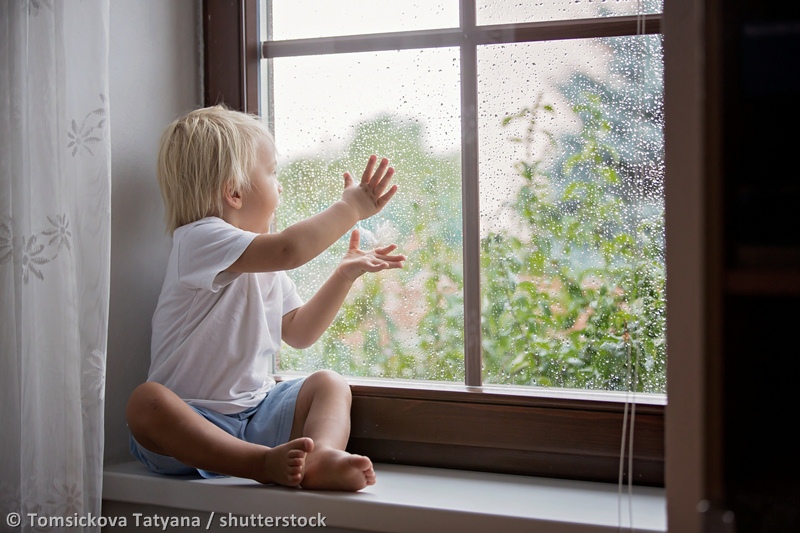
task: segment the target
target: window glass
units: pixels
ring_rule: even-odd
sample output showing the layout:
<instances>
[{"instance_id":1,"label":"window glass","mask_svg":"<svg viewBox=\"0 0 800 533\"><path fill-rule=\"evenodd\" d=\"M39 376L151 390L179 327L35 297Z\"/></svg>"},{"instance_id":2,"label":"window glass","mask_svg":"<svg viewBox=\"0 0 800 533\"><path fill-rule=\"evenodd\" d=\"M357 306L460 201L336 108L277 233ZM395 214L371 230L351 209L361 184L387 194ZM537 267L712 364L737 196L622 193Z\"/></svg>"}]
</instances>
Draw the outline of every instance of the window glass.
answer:
<instances>
[{"instance_id":1,"label":"window glass","mask_svg":"<svg viewBox=\"0 0 800 533\"><path fill-rule=\"evenodd\" d=\"M464 135L478 140L480 212L462 214L480 222L482 375L485 384L666 392L663 166L663 61L661 36L648 35L478 46L477 50L478 130ZM261 104L275 131L283 195L277 222L279 229L321 211L341 195L343 171L359 176L370 153L391 158L400 192L382 213L360 224L363 248L395 242L408 258L405 269L361 277L332 326L310 349L296 350L283 346L276 370L305 372L327 367L346 375L464 382L464 287L462 250L461 91L461 77L459 48L425 49L275 58L264 61ZM660 2L557 2L513 3L495 19L487 19L489 3L478 2L480 23L530 21L541 10L553 18L577 18L660 10ZM330 251L290 274L307 300L334 270L349 241L346 235ZM272 23L277 39L365 32L357 28L319 22L329 33L302 27L297 6L281 15L276 10L283 2L274 0ZM401 29L454 24L436 4L419 3L413 16L426 20ZM304 2L312 21L333 4L345 12L358 3ZM369 31L396 31L376 24Z\"/></svg>"},{"instance_id":2,"label":"window glass","mask_svg":"<svg viewBox=\"0 0 800 533\"><path fill-rule=\"evenodd\" d=\"M425 0L265 0L262 4L262 11L265 19L271 19L271 36L267 33L262 34L264 40L279 40L367 34L457 27L459 22L458 0L451 0L431 2Z\"/></svg>"},{"instance_id":3,"label":"window glass","mask_svg":"<svg viewBox=\"0 0 800 533\"><path fill-rule=\"evenodd\" d=\"M509 0L477 0L477 24L484 25L535 22L629 15L660 13L662 9L663 0L539 0L531 1Z\"/></svg>"},{"instance_id":4,"label":"window glass","mask_svg":"<svg viewBox=\"0 0 800 533\"><path fill-rule=\"evenodd\" d=\"M279 152L279 179L284 189L277 215L279 229L319 211L341 197L344 170L359 178L370 153L391 158L400 191L382 213L359 224L363 249L394 242L408 259L405 269L361 276L333 325L319 342L305 350L293 350L284 345L277 362L277 371L311 371L326 367L351 376L390 377L464 382L463 327L459 81L459 49L435 49L278 58L270 60L274 82L271 96L262 98L273 108L271 116ZM291 274L302 297L308 299L334 270L346 248L349 236L345 236L329 251Z\"/></svg>"},{"instance_id":5,"label":"window glass","mask_svg":"<svg viewBox=\"0 0 800 533\"><path fill-rule=\"evenodd\" d=\"M483 378L486 383L567 387L591 389L665 392L665 291L663 195L663 62L660 36L632 36L615 38L485 46L478 49L481 229L481 270L483 342Z\"/></svg>"}]
</instances>

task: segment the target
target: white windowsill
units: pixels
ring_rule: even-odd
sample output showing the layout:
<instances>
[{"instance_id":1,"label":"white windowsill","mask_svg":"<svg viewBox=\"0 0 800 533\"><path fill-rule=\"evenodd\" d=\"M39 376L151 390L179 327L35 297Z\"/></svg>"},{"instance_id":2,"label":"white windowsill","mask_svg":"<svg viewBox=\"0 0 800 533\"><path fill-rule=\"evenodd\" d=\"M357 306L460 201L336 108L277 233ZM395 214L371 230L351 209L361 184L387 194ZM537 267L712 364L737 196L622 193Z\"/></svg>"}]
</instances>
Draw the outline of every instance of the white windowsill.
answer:
<instances>
[{"instance_id":1,"label":"white windowsill","mask_svg":"<svg viewBox=\"0 0 800 533\"><path fill-rule=\"evenodd\" d=\"M530 531L547 533L666 532L665 489L634 486L631 498L624 486L621 499L616 485L498 474L382 464L375 465L379 483L356 493L309 491L262 485L242 478L203 479L199 478L173 478L149 473L140 463L132 462L106 467L104 473L103 500L138 505L151 505L221 514L277 516L324 516L328 528L382 532L441 532ZM633 507L633 529L629 524L629 502Z\"/></svg>"}]
</instances>

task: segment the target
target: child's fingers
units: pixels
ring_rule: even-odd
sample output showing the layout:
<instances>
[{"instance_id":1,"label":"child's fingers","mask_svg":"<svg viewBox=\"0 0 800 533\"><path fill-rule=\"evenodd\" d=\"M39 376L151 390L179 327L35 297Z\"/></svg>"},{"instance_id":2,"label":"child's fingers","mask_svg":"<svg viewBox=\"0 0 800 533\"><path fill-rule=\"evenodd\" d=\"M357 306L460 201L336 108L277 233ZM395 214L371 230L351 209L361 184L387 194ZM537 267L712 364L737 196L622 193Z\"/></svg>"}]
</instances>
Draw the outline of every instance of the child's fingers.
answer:
<instances>
[{"instance_id":1,"label":"child's fingers","mask_svg":"<svg viewBox=\"0 0 800 533\"><path fill-rule=\"evenodd\" d=\"M382 270L387 269L402 269L403 267L403 262L401 261L387 261L383 262Z\"/></svg>"},{"instance_id":2,"label":"child's fingers","mask_svg":"<svg viewBox=\"0 0 800 533\"><path fill-rule=\"evenodd\" d=\"M349 250L359 249L360 237L360 233L358 229L354 229L351 233L349 244Z\"/></svg>"},{"instance_id":3,"label":"child's fingers","mask_svg":"<svg viewBox=\"0 0 800 533\"><path fill-rule=\"evenodd\" d=\"M384 194L380 197L377 201L378 206L382 209L390 200L398 190L398 186L395 184Z\"/></svg>"},{"instance_id":4,"label":"child's fingers","mask_svg":"<svg viewBox=\"0 0 800 533\"><path fill-rule=\"evenodd\" d=\"M353 179L349 172L345 172L344 175L344 185L345 189L351 187L353 183Z\"/></svg>"},{"instance_id":5,"label":"child's fingers","mask_svg":"<svg viewBox=\"0 0 800 533\"><path fill-rule=\"evenodd\" d=\"M375 190L379 194L384 190L385 190L392 178L394 173L394 167L389 167L384 175L381 179L376 186Z\"/></svg>"},{"instance_id":6,"label":"child's fingers","mask_svg":"<svg viewBox=\"0 0 800 533\"><path fill-rule=\"evenodd\" d=\"M379 260L390 262L402 262L406 261L406 257L403 255L376 255L375 257Z\"/></svg>"},{"instance_id":7,"label":"child's fingers","mask_svg":"<svg viewBox=\"0 0 800 533\"><path fill-rule=\"evenodd\" d=\"M388 245L380 248L375 248L375 253L385 255L393 251L399 247L396 244L392 243Z\"/></svg>"},{"instance_id":8,"label":"child's fingers","mask_svg":"<svg viewBox=\"0 0 800 533\"><path fill-rule=\"evenodd\" d=\"M407 260L405 256L400 254L394 255L378 254L374 254L376 259L384 262L395 263L402 263Z\"/></svg>"},{"instance_id":9,"label":"child's fingers","mask_svg":"<svg viewBox=\"0 0 800 533\"><path fill-rule=\"evenodd\" d=\"M368 184L373 174L374 167L377 160L377 156L373 154L369 159L366 167L361 179L361 185L365 185Z\"/></svg>"},{"instance_id":10,"label":"child's fingers","mask_svg":"<svg viewBox=\"0 0 800 533\"><path fill-rule=\"evenodd\" d=\"M369 179L369 186L375 189L378 187L386 173L389 162L387 158L382 158L377 168L374 172Z\"/></svg>"}]
</instances>

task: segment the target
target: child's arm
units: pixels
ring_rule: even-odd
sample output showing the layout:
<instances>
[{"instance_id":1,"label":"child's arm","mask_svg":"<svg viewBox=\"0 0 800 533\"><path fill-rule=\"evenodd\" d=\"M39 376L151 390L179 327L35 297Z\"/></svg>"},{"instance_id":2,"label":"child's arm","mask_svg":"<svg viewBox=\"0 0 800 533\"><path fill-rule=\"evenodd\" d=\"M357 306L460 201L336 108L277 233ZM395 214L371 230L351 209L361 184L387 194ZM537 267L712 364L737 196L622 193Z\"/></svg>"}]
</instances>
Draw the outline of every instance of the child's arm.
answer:
<instances>
[{"instance_id":1,"label":"child's arm","mask_svg":"<svg viewBox=\"0 0 800 533\"><path fill-rule=\"evenodd\" d=\"M387 269L402 268L406 256L400 255L389 255L397 248L394 244L366 252L359 249L359 232L355 229L351 235L348 250L338 268L309 301L300 307L284 315L282 322L282 339L289 345L295 348L305 348L316 342L333 321L345 298L356 279L366 272L376 272Z\"/></svg>"},{"instance_id":2,"label":"child's arm","mask_svg":"<svg viewBox=\"0 0 800 533\"><path fill-rule=\"evenodd\" d=\"M264 272L294 269L306 263L324 251L349 230L355 223L379 213L397 191L397 185L388 187L394 173L394 169L388 166L388 160L384 158L375 170L377 158L374 154L369 160L360 182L356 185L348 172L344 174L344 188L342 199L323 211L297 223L276 234L260 234L251 243L245 251L227 270L233 272Z\"/></svg>"}]
</instances>

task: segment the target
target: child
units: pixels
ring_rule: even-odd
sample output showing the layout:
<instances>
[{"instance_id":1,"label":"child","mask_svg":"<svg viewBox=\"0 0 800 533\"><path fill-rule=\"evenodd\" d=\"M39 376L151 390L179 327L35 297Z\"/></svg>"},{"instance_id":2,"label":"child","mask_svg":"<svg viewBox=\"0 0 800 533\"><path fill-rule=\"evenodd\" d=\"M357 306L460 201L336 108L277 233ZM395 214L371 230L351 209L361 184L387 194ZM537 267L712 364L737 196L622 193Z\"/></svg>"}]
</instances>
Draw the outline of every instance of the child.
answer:
<instances>
[{"instance_id":1,"label":"child","mask_svg":"<svg viewBox=\"0 0 800 533\"><path fill-rule=\"evenodd\" d=\"M328 248L358 222L380 212L398 189L389 185L394 172L387 160L370 157L359 184L345 172L342 198L327 209L278 233L268 232L283 190L276 179L276 158L273 138L258 118L218 106L192 111L168 127L162 138L157 172L173 242L164 284L153 319L151 365L147 382L134 389L125 412L131 433L131 452L153 471L166 474L200 473L208 478L219 474L250 478L260 482L316 489L357 491L376 482L371 459L345 452L350 430L350 388L341 376L331 371L318 371L303 379L275 383L268 374L271 360L282 340L294 347L307 347L316 341L331 323L355 280L364 273L402 267L405 256L392 254L395 244L367 252L359 249L359 232L352 232L346 254L334 273L308 302L302 303L285 271L301 266Z\"/></svg>"}]
</instances>

